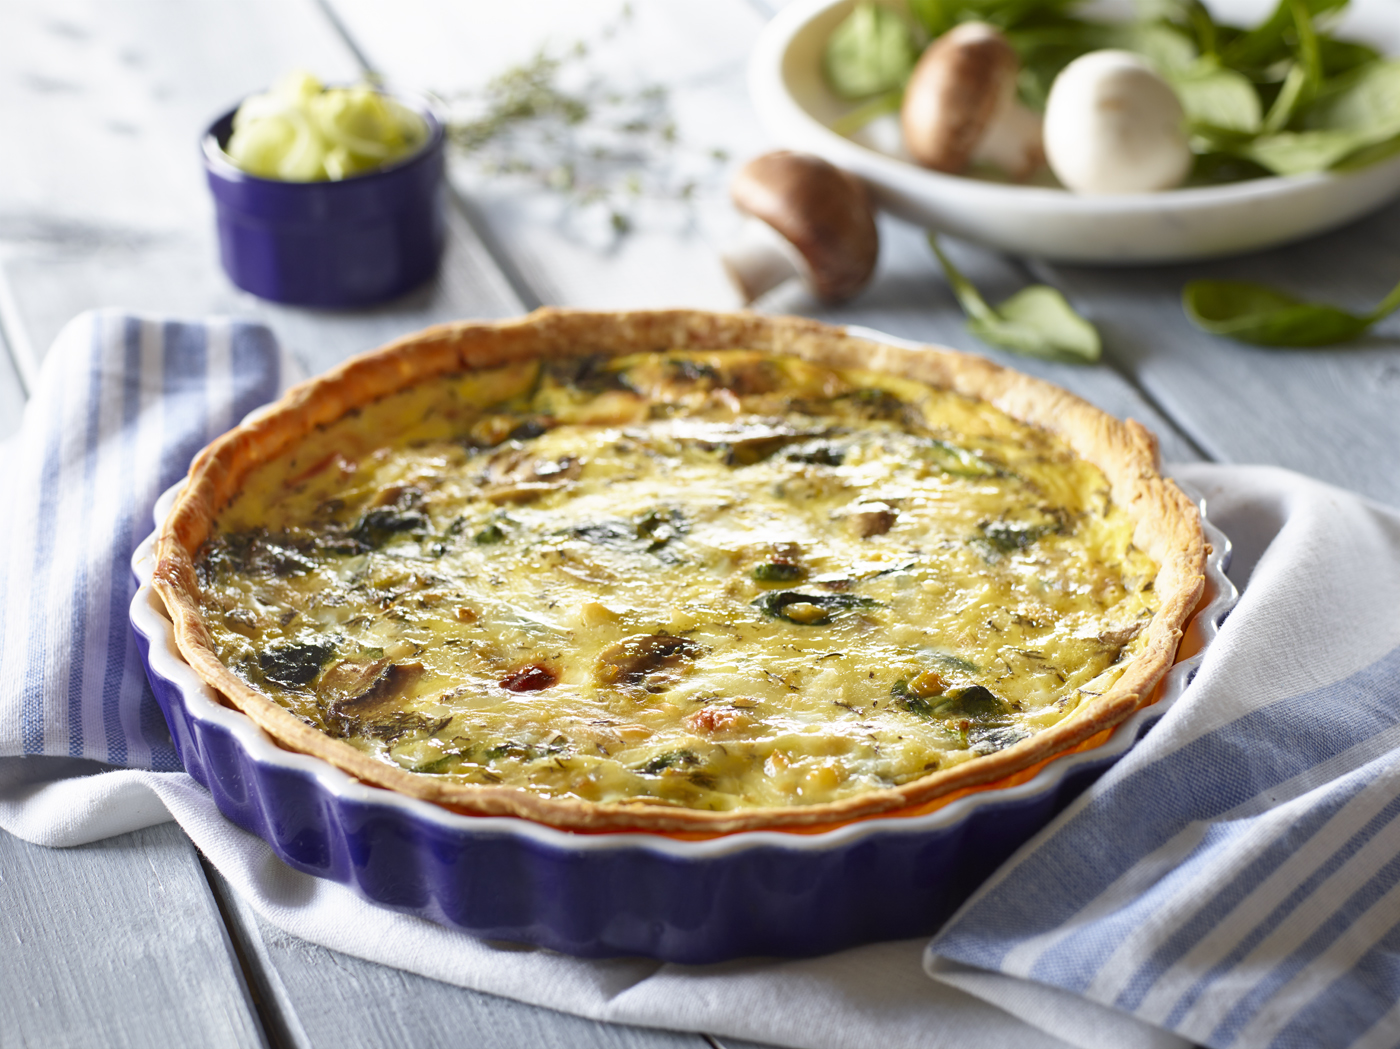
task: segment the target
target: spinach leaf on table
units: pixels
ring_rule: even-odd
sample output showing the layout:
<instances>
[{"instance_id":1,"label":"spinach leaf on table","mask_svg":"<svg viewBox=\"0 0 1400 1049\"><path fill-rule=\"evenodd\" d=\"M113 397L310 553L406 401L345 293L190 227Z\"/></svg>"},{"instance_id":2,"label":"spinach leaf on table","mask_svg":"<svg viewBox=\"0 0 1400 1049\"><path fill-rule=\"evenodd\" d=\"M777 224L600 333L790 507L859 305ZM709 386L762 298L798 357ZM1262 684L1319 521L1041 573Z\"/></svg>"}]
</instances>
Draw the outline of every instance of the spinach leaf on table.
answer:
<instances>
[{"instance_id":1,"label":"spinach leaf on table","mask_svg":"<svg viewBox=\"0 0 1400 1049\"><path fill-rule=\"evenodd\" d=\"M995 308L989 305L974 285L953 264L943 251L935 234L929 232L928 241L943 269L950 286L968 318L968 331L986 343L1021 354L1051 359L1095 362L1101 356L1101 342L1097 328L1077 314L1059 291L1046 285L1033 285L1018 292Z\"/></svg>"},{"instance_id":2,"label":"spinach leaf on table","mask_svg":"<svg viewBox=\"0 0 1400 1049\"><path fill-rule=\"evenodd\" d=\"M1400 308L1400 285L1396 286L1373 311L1363 314L1353 314L1330 305L1306 302L1265 285L1242 281L1196 280L1187 284L1183 291L1183 305L1190 320L1203 330L1251 344L1281 347L1315 347L1350 341L1360 336L1375 323Z\"/></svg>"}]
</instances>

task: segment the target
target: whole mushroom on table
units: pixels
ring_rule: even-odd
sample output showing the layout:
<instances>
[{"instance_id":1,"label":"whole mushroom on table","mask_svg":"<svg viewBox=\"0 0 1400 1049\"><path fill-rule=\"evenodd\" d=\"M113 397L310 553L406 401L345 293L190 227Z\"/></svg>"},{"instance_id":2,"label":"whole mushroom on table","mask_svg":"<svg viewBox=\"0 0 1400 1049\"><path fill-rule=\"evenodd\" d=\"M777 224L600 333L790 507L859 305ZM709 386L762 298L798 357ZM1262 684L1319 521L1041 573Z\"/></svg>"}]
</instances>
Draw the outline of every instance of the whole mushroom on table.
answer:
<instances>
[{"instance_id":1,"label":"whole mushroom on table","mask_svg":"<svg viewBox=\"0 0 1400 1049\"><path fill-rule=\"evenodd\" d=\"M724 252L721 259L746 305L792 278L800 278L812 293L827 302L837 302L854 296L870 281L879 254L879 238L872 205L864 185L856 177L813 155L778 150L746 162L731 181L731 197L736 207L748 217L736 242Z\"/></svg>"}]
</instances>

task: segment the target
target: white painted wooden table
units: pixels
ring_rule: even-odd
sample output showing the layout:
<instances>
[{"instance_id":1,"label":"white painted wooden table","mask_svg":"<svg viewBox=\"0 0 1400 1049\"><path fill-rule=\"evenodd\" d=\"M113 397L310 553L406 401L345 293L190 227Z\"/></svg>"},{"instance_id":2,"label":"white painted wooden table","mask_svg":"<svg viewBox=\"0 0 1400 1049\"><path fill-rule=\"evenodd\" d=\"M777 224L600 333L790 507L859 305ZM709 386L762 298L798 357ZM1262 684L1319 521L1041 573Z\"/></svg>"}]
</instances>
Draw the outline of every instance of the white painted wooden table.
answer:
<instances>
[{"instance_id":1,"label":"white painted wooden table","mask_svg":"<svg viewBox=\"0 0 1400 1049\"><path fill-rule=\"evenodd\" d=\"M563 47L617 12L608 0L542 0L528 5L444 0L250 0L198 4L173 0L6 0L0 7L0 365L0 438L14 431L40 356L64 322L86 307L117 306L193 316L219 312L262 317L312 371L436 320L513 315L541 303L601 307L669 305L733 308L715 251L736 224L723 193L732 164L771 145L747 108L742 79L747 49L774 6L761 0L637 0L634 19L593 57L615 79L666 84L681 140L693 151L721 147L733 160L706 166L691 203L639 202L634 234L609 244L551 193L456 165L446 261L435 284L380 310L332 313L273 307L236 291L219 270L196 142L207 120L288 68L303 66L330 80L353 80L367 64L401 86L448 92L475 87L548 41ZM0 1046L290 1045L299 1046L569 1045L695 1047L720 1044L706 1035L607 1026L436 983L302 943L259 921L206 865L173 823L86 847L52 852L0 835ZM1204 266L1139 269L1052 268L953 244L958 260L994 299L1035 277L1057 283L1105 332L1107 362L1093 368L1010 361L1157 430L1167 459L1278 463L1400 505L1400 322L1392 318L1356 347L1281 353L1211 340L1188 326L1177 304L1182 281L1201 274L1263 279L1358 307L1375 302L1400 275L1400 205L1344 230L1291 248ZM848 306L827 310L795 291L777 293L764 307L881 328L894 334L986 353L970 336L917 231L886 221L881 267L873 286Z\"/></svg>"}]
</instances>

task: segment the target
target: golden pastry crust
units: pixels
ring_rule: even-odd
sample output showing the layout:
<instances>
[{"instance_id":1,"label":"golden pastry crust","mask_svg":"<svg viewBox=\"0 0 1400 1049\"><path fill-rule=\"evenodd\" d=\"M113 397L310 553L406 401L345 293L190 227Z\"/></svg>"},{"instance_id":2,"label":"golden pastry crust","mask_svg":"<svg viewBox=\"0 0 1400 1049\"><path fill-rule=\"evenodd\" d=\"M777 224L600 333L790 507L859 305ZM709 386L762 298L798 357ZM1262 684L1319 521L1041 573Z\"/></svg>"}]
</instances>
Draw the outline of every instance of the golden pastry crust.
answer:
<instances>
[{"instance_id":1,"label":"golden pastry crust","mask_svg":"<svg viewBox=\"0 0 1400 1049\"><path fill-rule=\"evenodd\" d=\"M913 350L848 336L843 330L802 319L680 310L608 313L545 309L518 320L440 325L361 356L288 392L280 401L209 445L192 463L189 479L159 534L154 584L172 618L179 650L197 673L285 748L321 757L360 780L472 814L518 816L573 830L724 833L760 829L810 829L926 804L951 793L994 783L1082 744L1144 705L1175 656L1178 642L1203 590L1205 546L1195 505L1159 473L1155 439L1138 423L1114 419L1064 390L973 356L930 347ZM202 617L195 558L220 512L239 491L250 470L291 449L308 434L364 404L436 377L532 360L671 349L725 349L734 347L790 355L828 366L886 372L987 402L1014 418L1052 432L1104 473L1115 503L1126 508L1134 524L1133 543L1161 567L1154 584L1160 607L1145 631L1145 641L1114 686L1060 722L1010 746L892 788L874 789L836 802L797 807L702 811L636 801L609 804L540 796L516 788L445 781L396 768L313 728L238 677L217 656Z\"/></svg>"}]
</instances>

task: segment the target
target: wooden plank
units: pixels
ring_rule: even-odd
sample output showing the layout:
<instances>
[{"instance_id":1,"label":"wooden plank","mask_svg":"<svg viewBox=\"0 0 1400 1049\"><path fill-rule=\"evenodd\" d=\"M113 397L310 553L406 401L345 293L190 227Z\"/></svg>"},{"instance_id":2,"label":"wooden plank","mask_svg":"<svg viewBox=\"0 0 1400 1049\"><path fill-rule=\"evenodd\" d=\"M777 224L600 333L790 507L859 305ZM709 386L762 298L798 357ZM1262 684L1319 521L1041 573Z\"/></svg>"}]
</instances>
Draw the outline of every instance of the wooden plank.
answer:
<instances>
[{"instance_id":1,"label":"wooden plank","mask_svg":"<svg viewBox=\"0 0 1400 1049\"><path fill-rule=\"evenodd\" d=\"M708 1049L701 1035L601 1023L462 988L366 961L299 940L268 924L212 869L211 881L249 953L246 958L254 990L268 1014L285 1018L285 1027L272 1035L279 1045L301 1049L334 1049L348 1043L367 1049L396 1046L507 1049L518 1046L573 1049Z\"/></svg>"},{"instance_id":2,"label":"wooden plank","mask_svg":"<svg viewBox=\"0 0 1400 1049\"><path fill-rule=\"evenodd\" d=\"M166 824L84 846L60 850L46 849L0 832L0 940L6 947L0 954L0 1046L92 1046L144 1048L157 1045L242 1047L266 1045L193 847L174 824Z\"/></svg>"},{"instance_id":3,"label":"wooden plank","mask_svg":"<svg viewBox=\"0 0 1400 1049\"><path fill-rule=\"evenodd\" d=\"M561 194L532 190L528 177L485 176L474 164L453 165L454 185L473 201L493 235L543 303L601 308L680 306L723 309L737 304L714 249L736 224L726 196L727 166L714 160L710 150L720 148L731 157L747 157L766 149L767 139L752 116L742 85L748 48L764 19L740 0L695 5L671 0L634 6L634 15L606 40L598 26L615 22L622 4L609 0L581 3L553 0L527 5L468 6L429 0L408 0L391 10L371 0L333 0L331 6L360 51L393 83L450 97L480 87L493 75L531 58L542 46L555 55L566 53L577 40L589 41L589 59L560 78L569 89L596 75L625 94L653 84L666 87L677 132L675 145L661 145L654 139L634 167L651 186L655 173L683 168L696 187L690 199L623 199L619 205L632 219L633 233L617 238L607 220L607 209L571 205Z\"/></svg>"},{"instance_id":4,"label":"wooden plank","mask_svg":"<svg viewBox=\"0 0 1400 1049\"><path fill-rule=\"evenodd\" d=\"M228 314L264 320L311 372L321 371L348 357L428 325L466 317L500 317L520 312L520 304L459 212L449 211L449 236L441 270L434 283L373 311L316 311L267 303L233 287L219 268L213 239L198 232L144 244L111 243L87 247L67 239L12 247L0 259L0 279L9 285L18 317L34 346L47 348L64 324L83 309L111 306L189 317Z\"/></svg>"},{"instance_id":5,"label":"wooden plank","mask_svg":"<svg viewBox=\"0 0 1400 1049\"><path fill-rule=\"evenodd\" d=\"M1312 350L1284 350L1249 346L1207 335L1190 326L1180 305L1181 287L1192 278L1222 278L1263 281L1304 297L1360 310L1370 309L1400 277L1400 204L1395 204L1343 230L1288 247L1231 260L1168 267L1128 268L1046 267L1047 274L1100 320L1113 356L1213 459L1285 466L1394 505L1400 504L1400 318L1392 316L1355 344Z\"/></svg>"},{"instance_id":6,"label":"wooden plank","mask_svg":"<svg viewBox=\"0 0 1400 1049\"><path fill-rule=\"evenodd\" d=\"M0 9L0 67L8 72L0 86L0 135L13 146L0 172L0 240L146 244L207 224L211 212L197 148L201 134L213 117L286 70L304 63L333 78L353 78L357 64L328 28L314 0L251 0L237 4L173 4L152 0L14 0Z\"/></svg>"},{"instance_id":7,"label":"wooden plank","mask_svg":"<svg viewBox=\"0 0 1400 1049\"><path fill-rule=\"evenodd\" d=\"M479 89L491 76L529 58L541 46L558 55L575 39L595 40L589 68L623 91L651 82L667 87L680 141L693 153L719 146L732 160L701 170L693 200L685 204L654 202L636 210L635 234L601 245L570 225L565 199L519 178L486 178L468 161L454 165L455 185L476 205L494 242L502 247L540 301L593 308L677 305L733 310L740 303L723 274L717 252L736 234L740 219L727 200L727 181L737 163L772 146L750 109L742 75L749 50L767 15L740 0L717 0L700 8L677 0L645 4L609 41L597 42L594 28L617 11L609 0L494 6L489 11L430 0L407 0L391 10L370 0L329 0L359 50L394 82L446 95ZM799 313L838 323L867 325L899 336L968 349L1057 382L1116 415L1134 417L1159 433L1167 461L1195 460L1200 455L1135 387L1111 369L1050 364L989 350L970 336L920 231L892 219L884 220L881 266L871 287L846 306L828 309L795 288L780 289L758 305L766 311ZM1026 284L1025 272L993 253L966 245L952 247L959 262L995 301ZM661 150L654 162L669 163L669 152ZM419 31L427 23L438 28L432 35Z\"/></svg>"}]
</instances>

